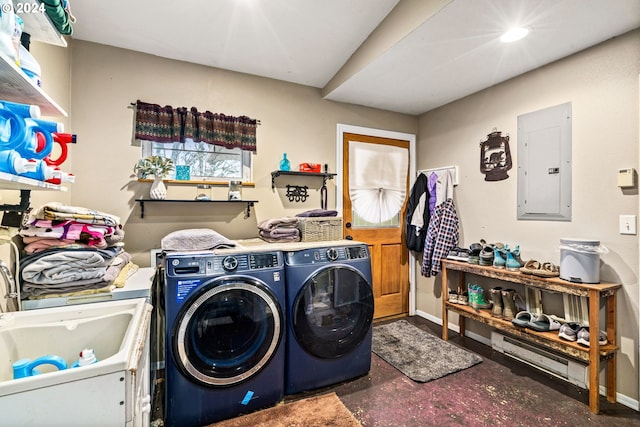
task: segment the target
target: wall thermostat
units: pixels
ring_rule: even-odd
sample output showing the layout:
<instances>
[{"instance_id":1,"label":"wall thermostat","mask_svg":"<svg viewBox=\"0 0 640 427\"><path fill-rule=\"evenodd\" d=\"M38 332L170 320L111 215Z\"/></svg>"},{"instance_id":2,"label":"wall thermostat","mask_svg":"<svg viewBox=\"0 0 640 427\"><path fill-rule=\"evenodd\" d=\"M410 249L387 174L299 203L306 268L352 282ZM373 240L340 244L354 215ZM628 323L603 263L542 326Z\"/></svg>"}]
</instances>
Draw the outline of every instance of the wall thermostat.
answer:
<instances>
[{"instance_id":1,"label":"wall thermostat","mask_svg":"<svg viewBox=\"0 0 640 427\"><path fill-rule=\"evenodd\" d=\"M617 182L618 187L622 188L635 187L635 169L630 168L628 169L619 169Z\"/></svg>"}]
</instances>

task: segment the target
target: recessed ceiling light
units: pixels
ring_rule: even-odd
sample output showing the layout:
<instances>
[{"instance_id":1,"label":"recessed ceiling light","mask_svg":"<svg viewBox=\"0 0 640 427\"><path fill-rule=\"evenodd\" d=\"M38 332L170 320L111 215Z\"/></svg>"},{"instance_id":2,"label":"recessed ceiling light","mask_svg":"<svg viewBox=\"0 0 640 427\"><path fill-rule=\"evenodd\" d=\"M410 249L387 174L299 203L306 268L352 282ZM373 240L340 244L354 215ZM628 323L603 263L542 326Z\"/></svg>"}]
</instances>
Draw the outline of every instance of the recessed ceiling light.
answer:
<instances>
[{"instance_id":1,"label":"recessed ceiling light","mask_svg":"<svg viewBox=\"0 0 640 427\"><path fill-rule=\"evenodd\" d=\"M529 29L520 27L515 27L517 28L512 28L505 32L500 38L501 42L508 43L513 42L521 39L527 36L529 32Z\"/></svg>"}]
</instances>

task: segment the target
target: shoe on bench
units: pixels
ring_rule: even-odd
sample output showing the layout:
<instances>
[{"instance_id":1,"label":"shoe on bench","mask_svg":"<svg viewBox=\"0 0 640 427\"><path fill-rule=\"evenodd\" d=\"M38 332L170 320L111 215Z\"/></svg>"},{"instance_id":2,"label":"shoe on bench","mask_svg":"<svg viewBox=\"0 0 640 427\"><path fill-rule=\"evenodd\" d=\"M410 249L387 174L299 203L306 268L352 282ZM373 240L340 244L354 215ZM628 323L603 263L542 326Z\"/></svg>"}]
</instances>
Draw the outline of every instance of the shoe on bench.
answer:
<instances>
[{"instance_id":1,"label":"shoe on bench","mask_svg":"<svg viewBox=\"0 0 640 427\"><path fill-rule=\"evenodd\" d=\"M568 322L561 325L560 329L558 334L559 338L569 341L573 342L577 341L578 332L582 329L582 325L576 322Z\"/></svg>"}]
</instances>

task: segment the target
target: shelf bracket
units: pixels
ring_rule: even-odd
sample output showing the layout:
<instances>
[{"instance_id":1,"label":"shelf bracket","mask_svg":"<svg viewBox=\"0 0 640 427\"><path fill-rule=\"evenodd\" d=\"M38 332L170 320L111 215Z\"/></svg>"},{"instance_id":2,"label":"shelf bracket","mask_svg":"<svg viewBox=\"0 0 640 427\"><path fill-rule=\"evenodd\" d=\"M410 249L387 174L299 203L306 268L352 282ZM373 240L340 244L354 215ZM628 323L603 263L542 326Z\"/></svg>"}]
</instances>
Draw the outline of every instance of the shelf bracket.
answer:
<instances>
[{"instance_id":1,"label":"shelf bracket","mask_svg":"<svg viewBox=\"0 0 640 427\"><path fill-rule=\"evenodd\" d=\"M141 210L140 218L143 219L144 217L144 201L140 200L139 202Z\"/></svg>"},{"instance_id":2,"label":"shelf bracket","mask_svg":"<svg viewBox=\"0 0 640 427\"><path fill-rule=\"evenodd\" d=\"M20 190L20 204L14 205L10 205L6 204L0 205L0 209L5 213L2 217L1 225L15 227L20 227L22 223L24 213L29 212L30 198L30 190L24 190Z\"/></svg>"},{"instance_id":3,"label":"shelf bracket","mask_svg":"<svg viewBox=\"0 0 640 427\"><path fill-rule=\"evenodd\" d=\"M279 175L280 177L280 172L278 171L273 171L271 174L272 178L271 179L271 185L273 191L275 188L275 180Z\"/></svg>"},{"instance_id":4,"label":"shelf bracket","mask_svg":"<svg viewBox=\"0 0 640 427\"><path fill-rule=\"evenodd\" d=\"M251 202L247 202L246 214L244 218L246 219L250 217L251 211L251 207L255 206L254 205L254 203L250 201Z\"/></svg>"},{"instance_id":5,"label":"shelf bracket","mask_svg":"<svg viewBox=\"0 0 640 427\"><path fill-rule=\"evenodd\" d=\"M16 205L10 205L6 204L0 205L0 209L6 212L26 212L29 208L30 190L26 190L22 189L24 190L20 190L20 204Z\"/></svg>"}]
</instances>

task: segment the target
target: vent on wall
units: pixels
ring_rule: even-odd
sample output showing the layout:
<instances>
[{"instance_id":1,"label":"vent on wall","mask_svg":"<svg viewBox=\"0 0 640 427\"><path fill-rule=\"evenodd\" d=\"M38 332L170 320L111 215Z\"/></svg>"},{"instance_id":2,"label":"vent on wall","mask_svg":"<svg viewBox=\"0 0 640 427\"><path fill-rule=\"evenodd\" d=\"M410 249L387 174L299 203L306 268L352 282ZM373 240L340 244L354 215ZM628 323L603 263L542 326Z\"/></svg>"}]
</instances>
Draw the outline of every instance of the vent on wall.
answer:
<instances>
[{"instance_id":1,"label":"vent on wall","mask_svg":"<svg viewBox=\"0 0 640 427\"><path fill-rule=\"evenodd\" d=\"M589 327L588 298L580 296L567 294L563 294L564 312L566 322L576 322Z\"/></svg>"},{"instance_id":2,"label":"vent on wall","mask_svg":"<svg viewBox=\"0 0 640 427\"><path fill-rule=\"evenodd\" d=\"M572 359L561 356L555 354L524 342L501 334L492 330L491 337L492 347L493 349L513 358L571 383L582 388L588 389L589 379L588 365L577 362Z\"/></svg>"}]
</instances>

